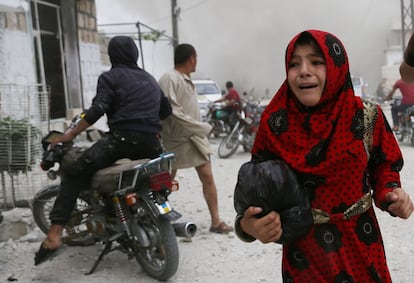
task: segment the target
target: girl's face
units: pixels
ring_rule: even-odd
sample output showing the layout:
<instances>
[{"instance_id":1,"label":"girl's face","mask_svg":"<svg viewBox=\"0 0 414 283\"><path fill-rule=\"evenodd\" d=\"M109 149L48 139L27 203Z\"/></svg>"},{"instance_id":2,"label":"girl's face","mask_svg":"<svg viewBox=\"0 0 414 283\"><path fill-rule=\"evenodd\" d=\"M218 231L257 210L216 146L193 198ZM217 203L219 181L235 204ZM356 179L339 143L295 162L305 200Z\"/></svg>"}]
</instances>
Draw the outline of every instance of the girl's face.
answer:
<instances>
[{"instance_id":1,"label":"girl's face","mask_svg":"<svg viewBox=\"0 0 414 283\"><path fill-rule=\"evenodd\" d=\"M290 87L296 97L303 105L311 107L317 105L321 98L326 82L326 66L324 57L317 49L311 45L298 45L295 49L288 65L287 80Z\"/></svg>"}]
</instances>

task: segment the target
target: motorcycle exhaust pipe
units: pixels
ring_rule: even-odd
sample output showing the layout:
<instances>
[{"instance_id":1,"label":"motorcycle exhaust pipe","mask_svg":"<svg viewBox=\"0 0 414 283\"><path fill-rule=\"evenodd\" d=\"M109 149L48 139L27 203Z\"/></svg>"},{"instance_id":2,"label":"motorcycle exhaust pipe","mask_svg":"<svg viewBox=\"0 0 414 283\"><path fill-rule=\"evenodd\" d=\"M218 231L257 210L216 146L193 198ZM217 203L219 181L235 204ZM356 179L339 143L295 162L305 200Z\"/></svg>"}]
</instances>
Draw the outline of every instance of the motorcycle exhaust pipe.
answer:
<instances>
[{"instance_id":1,"label":"motorcycle exhaust pipe","mask_svg":"<svg viewBox=\"0 0 414 283\"><path fill-rule=\"evenodd\" d=\"M174 223L172 224L176 235L178 237L192 238L195 234L197 230L197 227L195 223L191 222L183 222L181 223Z\"/></svg>"}]
</instances>

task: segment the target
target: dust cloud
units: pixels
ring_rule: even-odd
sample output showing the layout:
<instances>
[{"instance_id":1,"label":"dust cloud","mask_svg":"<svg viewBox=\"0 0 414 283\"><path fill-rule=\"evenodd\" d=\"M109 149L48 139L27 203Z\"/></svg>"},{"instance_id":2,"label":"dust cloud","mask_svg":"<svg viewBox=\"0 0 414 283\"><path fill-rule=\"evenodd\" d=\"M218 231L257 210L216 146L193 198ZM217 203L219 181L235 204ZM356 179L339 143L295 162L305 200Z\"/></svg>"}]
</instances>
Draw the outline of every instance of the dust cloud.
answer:
<instances>
[{"instance_id":1,"label":"dust cloud","mask_svg":"<svg viewBox=\"0 0 414 283\"><path fill-rule=\"evenodd\" d=\"M227 1L211 0L178 0L177 4L180 10L178 21L179 39L181 43L191 43L196 47L198 54L198 68L193 77L214 79L224 88L225 81L232 80L239 91L248 93L257 97L272 96L276 91L285 77L284 62L284 54L287 43L297 33L305 29L322 29L334 33L342 40L348 52L352 74L364 77L369 86L368 91L373 93L381 78L381 66L386 63L385 50L400 47L401 9L399 1L377 0L345 1L316 0L312 1L295 0L289 1L262 0L253 2L248 0L231 0ZM141 1L126 0L114 2L109 0L96 0L98 24L117 23L130 23L131 31L138 32L133 23L140 22L172 36L171 19L171 2L163 0ZM142 50L144 57L145 69L150 72L157 78L173 66L173 48L169 40L160 40L156 42L144 41ZM120 32L122 26L110 27Z\"/></svg>"}]
</instances>

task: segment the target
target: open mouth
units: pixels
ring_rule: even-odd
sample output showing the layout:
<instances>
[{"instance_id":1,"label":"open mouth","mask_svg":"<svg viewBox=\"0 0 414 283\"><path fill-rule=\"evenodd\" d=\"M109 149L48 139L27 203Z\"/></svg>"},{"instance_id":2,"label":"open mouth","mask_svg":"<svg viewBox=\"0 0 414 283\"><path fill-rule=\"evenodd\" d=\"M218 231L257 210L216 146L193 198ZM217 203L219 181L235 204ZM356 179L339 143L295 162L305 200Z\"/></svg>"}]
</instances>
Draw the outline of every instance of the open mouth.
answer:
<instances>
[{"instance_id":1,"label":"open mouth","mask_svg":"<svg viewBox=\"0 0 414 283\"><path fill-rule=\"evenodd\" d=\"M318 86L315 84L302 84L304 85L299 85L299 88L302 89L310 89L315 88Z\"/></svg>"}]
</instances>

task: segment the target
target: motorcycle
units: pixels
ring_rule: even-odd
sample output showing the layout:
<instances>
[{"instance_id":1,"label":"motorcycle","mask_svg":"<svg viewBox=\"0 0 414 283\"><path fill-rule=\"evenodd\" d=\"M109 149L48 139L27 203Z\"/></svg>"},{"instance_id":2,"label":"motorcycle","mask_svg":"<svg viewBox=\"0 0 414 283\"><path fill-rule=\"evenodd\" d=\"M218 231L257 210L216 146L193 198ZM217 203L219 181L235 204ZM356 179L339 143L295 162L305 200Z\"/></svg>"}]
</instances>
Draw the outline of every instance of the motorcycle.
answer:
<instances>
[{"instance_id":1,"label":"motorcycle","mask_svg":"<svg viewBox=\"0 0 414 283\"><path fill-rule=\"evenodd\" d=\"M179 223L175 221L181 217L180 213L174 210L168 199L169 194L179 189L178 182L171 180L171 173L172 163L175 157L173 153L164 153L155 159L125 160L117 161L113 166L97 171L92 179L90 189L82 191L78 197L75 207L62 235L62 242L67 245L85 246L101 243L105 246L90 270L86 275L93 273L104 256L113 251L117 250L127 254L129 259L134 258L148 275L161 281L165 281L172 277L177 271L179 262L179 251L176 237L192 238L196 232L197 226L191 222ZM49 178L54 179L59 175L61 166L80 155L87 148L74 146L72 142L60 144L50 147L50 142L53 136L64 134L52 130L42 141L43 153L41 164L42 169L48 172ZM34 219L39 228L46 234L50 226L49 214L60 189L59 183L45 187L35 194L32 207Z\"/></svg>"},{"instance_id":2,"label":"motorcycle","mask_svg":"<svg viewBox=\"0 0 414 283\"><path fill-rule=\"evenodd\" d=\"M399 129L395 132L396 137L399 142L403 142L404 140L408 140L413 147L414 145L414 105L413 105L403 110L405 111L398 112L399 125ZM401 97L397 97L396 99L395 97L391 106L401 104Z\"/></svg>"},{"instance_id":3,"label":"motorcycle","mask_svg":"<svg viewBox=\"0 0 414 283\"><path fill-rule=\"evenodd\" d=\"M263 108L260 105L260 101L255 102L251 100L248 100L242 110L237 112L237 116L238 120L235 125L231 131L227 136L223 138L219 145L218 150L218 156L221 158L227 158L234 154L240 145L242 145L244 151L249 152L252 148L259 125L260 121L261 113L263 112Z\"/></svg>"},{"instance_id":4,"label":"motorcycle","mask_svg":"<svg viewBox=\"0 0 414 283\"><path fill-rule=\"evenodd\" d=\"M227 135L231 130L230 124L229 126L228 122L229 116L229 112L224 109L225 105L221 102L212 102L207 105L208 109L206 120L212 127L212 129L211 134L215 136L213 137L218 137L222 135Z\"/></svg>"}]
</instances>

